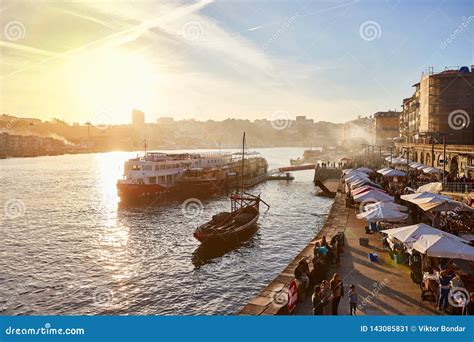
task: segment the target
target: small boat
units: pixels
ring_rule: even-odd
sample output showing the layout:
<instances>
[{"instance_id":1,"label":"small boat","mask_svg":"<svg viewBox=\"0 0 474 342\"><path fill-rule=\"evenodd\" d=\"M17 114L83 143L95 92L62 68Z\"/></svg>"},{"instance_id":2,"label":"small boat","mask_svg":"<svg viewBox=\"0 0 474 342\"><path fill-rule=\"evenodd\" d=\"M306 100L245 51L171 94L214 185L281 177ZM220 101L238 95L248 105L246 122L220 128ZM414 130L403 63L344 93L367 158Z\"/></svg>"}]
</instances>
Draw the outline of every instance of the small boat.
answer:
<instances>
[{"instance_id":1,"label":"small boat","mask_svg":"<svg viewBox=\"0 0 474 342\"><path fill-rule=\"evenodd\" d=\"M258 228L256 224L260 215L259 206L261 202L268 206L260 197L244 192L244 183L241 176L241 187L240 192L230 195L231 203L231 211L218 213L212 217L212 220L198 227L194 233L194 237L202 243L210 244L221 243L232 243L245 241L252 237ZM245 144L245 131L243 137L242 164L242 175L244 168Z\"/></svg>"},{"instance_id":2,"label":"small boat","mask_svg":"<svg viewBox=\"0 0 474 342\"><path fill-rule=\"evenodd\" d=\"M231 212L222 212L213 216L212 220L198 227L194 233L194 237L202 243L227 243L242 242L248 240L256 231L256 224L260 214L259 209L260 197L245 193L246 194L232 194L231 199L232 207Z\"/></svg>"},{"instance_id":3,"label":"small boat","mask_svg":"<svg viewBox=\"0 0 474 342\"><path fill-rule=\"evenodd\" d=\"M296 166L303 165L305 163L304 159L302 159L298 157L297 159L290 159L290 165L292 166Z\"/></svg>"}]
</instances>

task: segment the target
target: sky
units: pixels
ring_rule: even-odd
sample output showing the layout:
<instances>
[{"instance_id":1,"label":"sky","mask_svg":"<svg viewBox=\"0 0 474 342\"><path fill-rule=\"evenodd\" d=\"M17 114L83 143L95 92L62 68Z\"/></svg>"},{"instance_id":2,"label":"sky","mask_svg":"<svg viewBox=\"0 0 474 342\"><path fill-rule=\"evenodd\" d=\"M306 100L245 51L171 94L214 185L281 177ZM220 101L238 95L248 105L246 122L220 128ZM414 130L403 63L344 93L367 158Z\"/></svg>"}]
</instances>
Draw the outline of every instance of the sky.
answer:
<instances>
[{"instance_id":1,"label":"sky","mask_svg":"<svg viewBox=\"0 0 474 342\"><path fill-rule=\"evenodd\" d=\"M0 109L2 113L44 119L58 118L70 122L101 124L130 123L132 108L144 110L147 122L153 122L159 117L165 116L177 119L222 120L227 118L254 119L272 119L276 113L286 113L291 119L300 114L319 121L342 122L386 110L401 110L402 99L413 95L412 85L419 81L422 72L431 67L441 71L447 66L474 65L474 3L470 0L431 1L425 0L316 1L312 0L153 1L149 0L127 1L43 1L1 0L0 5Z\"/></svg>"}]
</instances>

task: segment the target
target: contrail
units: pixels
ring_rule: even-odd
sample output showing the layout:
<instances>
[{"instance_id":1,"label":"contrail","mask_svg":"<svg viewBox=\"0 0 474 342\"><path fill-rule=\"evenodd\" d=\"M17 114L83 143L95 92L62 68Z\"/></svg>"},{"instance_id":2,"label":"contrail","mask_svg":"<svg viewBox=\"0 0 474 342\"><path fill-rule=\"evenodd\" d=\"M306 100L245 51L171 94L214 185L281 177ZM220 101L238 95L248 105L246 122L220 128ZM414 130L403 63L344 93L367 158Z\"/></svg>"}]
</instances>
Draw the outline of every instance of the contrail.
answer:
<instances>
[{"instance_id":1,"label":"contrail","mask_svg":"<svg viewBox=\"0 0 474 342\"><path fill-rule=\"evenodd\" d=\"M264 25L259 25L261 26L252 27L254 28L250 28L246 31L254 31L264 27Z\"/></svg>"},{"instance_id":2,"label":"contrail","mask_svg":"<svg viewBox=\"0 0 474 342\"><path fill-rule=\"evenodd\" d=\"M59 53L52 57L39 62L14 71L6 75L1 77L2 79L46 63L57 59L64 58L105 42L106 43L111 41L111 46L116 46L135 39L148 30L159 25L161 22L192 13L199 10L204 7L213 2L212 0L203 0L201 2L191 5L175 9L170 13L141 23L128 29L117 32L105 37L97 39L82 46L62 53ZM118 39L114 42L112 41Z\"/></svg>"},{"instance_id":3,"label":"contrail","mask_svg":"<svg viewBox=\"0 0 474 342\"><path fill-rule=\"evenodd\" d=\"M58 53L56 53L40 49L35 48L28 46L14 43L10 42L0 41L0 47L4 47L20 51L28 52L34 54L46 56L50 57L54 57L53 58L58 56Z\"/></svg>"}]
</instances>

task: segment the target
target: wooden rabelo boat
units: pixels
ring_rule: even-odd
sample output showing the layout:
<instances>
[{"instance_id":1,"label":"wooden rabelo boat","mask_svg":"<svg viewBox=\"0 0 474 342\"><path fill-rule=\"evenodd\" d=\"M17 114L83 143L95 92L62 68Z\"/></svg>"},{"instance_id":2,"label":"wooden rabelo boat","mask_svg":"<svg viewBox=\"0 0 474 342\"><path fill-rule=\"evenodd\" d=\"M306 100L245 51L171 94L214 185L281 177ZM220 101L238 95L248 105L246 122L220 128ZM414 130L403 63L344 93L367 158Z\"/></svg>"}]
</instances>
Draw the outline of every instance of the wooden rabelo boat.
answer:
<instances>
[{"instance_id":1,"label":"wooden rabelo boat","mask_svg":"<svg viewBox=\"0 0 474 342\"><path fill-rule=\"evenodd\" d=\"M260 215L259 206L261 202L268 206L260 197L244 192L243 180L241 180L241 187L240 192L235 193L230 196L231 202L231 211L218 213L212 217L212 220L198 227L194 233L194 237L202 243L236 243L245 241L254 235L258 228L256 224ZM245 148L245 133L244 131L243 140L242 163L242 173L243 175Z\"/></svg>"}]
</instances>

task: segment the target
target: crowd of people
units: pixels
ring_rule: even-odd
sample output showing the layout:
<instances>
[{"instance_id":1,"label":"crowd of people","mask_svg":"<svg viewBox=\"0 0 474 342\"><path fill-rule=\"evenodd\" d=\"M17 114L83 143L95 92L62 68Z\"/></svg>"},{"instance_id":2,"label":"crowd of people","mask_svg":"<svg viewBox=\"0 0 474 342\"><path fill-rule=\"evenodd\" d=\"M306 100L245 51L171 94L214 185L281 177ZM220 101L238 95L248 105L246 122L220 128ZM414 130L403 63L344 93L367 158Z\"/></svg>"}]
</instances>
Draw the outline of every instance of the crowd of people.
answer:
<instances>
[{"instance_id":1,"label":"crowd of people","mask_svg":"<svg viewBox=\"0 0 474 342\"><path fill-rule=\"evenodd\" d=\"M340 256L343 252L344 244L344 238L343 234L337 234L328 242L325 236L315 244L312 262L313 266L313 270L311 273L308 262L305 258L300 260L295 270L295 278L303 283L307 292L313 284L312 304L314 315L338 315L339 304L345 293L344 285L340 276L337 272L329 280L328 275L329 268L333 265L337 267L340 265ZM349 301L349 313L355 316L358 300L355 285L350 285L348 293Z\"/></svg>"}]
</instances>

